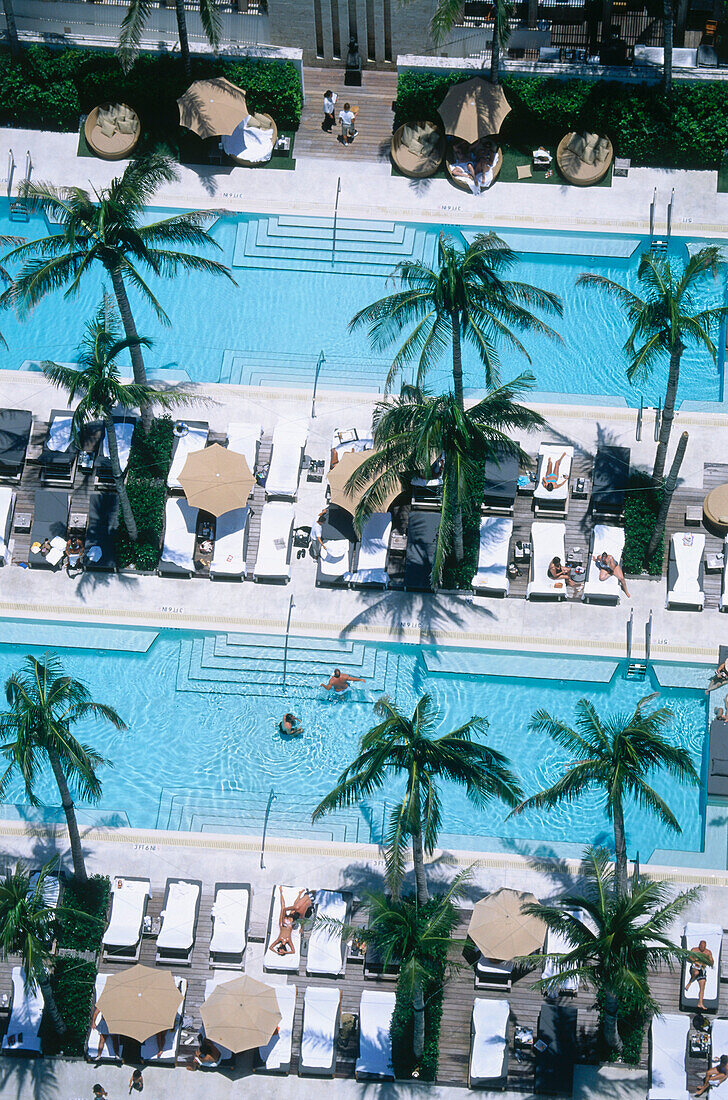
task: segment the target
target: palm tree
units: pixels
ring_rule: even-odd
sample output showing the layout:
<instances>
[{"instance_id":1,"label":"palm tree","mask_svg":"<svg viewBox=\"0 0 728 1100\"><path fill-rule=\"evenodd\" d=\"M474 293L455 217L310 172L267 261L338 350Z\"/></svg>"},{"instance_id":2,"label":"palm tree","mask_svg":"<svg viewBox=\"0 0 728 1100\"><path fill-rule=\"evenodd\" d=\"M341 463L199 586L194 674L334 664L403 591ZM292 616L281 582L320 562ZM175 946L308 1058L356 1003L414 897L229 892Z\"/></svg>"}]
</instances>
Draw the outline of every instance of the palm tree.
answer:
<instances>
[{"instance_id":1,"label":"palm tree","mask_svg":"<svg viewBox=\"0 0 728 1100\"><path fill-rule=\"evenodd\" d=\"M179 178L172 160L157 153L128 163L121 177L112 180L111 184L92 195L80 188L58 188L48 183L24 182L20 190L35 209L40 209L49 221L60 225L60 232L21 244L6 255L5 261L20 261L23 267L0 298L0 306L15 306L24 315L50 292L66 285L65 297L76 295L83 276L89 269L101 266L111 281L131 354L135 382L143 386L147 381L141 346L128 297L127 284L133 285L165 325L171 322L142 274L142 268L157 276L172 278L187 272L201 271L234 280L226 265L180 248L220 247L205 228L219 216L218 212L198 211L181 213L147 224L145 211L161 185ZM144 406L141 411L146 431L151 423L151 412Z\"/></svg>"},{"instance_id":2,"label":"palm tree","mask_svg":"<svg viewBox=\"0 0 728 1100\"><path fill-rule=\"evenodd\" d=\"M541 918L548 928L560 936L570 948L564 954L529 956L528 966L550 959L559 965L553 977L539 980L536 984L545 993L555 992L567 978L577 978L600 995L603 1007L604 1042L613 1050L620 1051L622 1046L618 1026L622 998L629 999L631 1012L636 1002L643 1015L650 1010L661 1012L650 991L649 972L658 967L682 962L689 952L673 943L669 935L670 928L681 912L699 896L700 886L672 897L666 883L638 880L626 894L615 888L614 875L607 851L589 848L584 855L584 887L560 898L552 904L528 903L523 906L524 912Z\"/></svg>"},{"instance_id":3,"label":"palm tree","mask_svg":"<svg viewBox=\"0 0 728 1100\"><path fill-rule=\"evenodd\" d=\"M463 408L462 340L474 346L485 368L485 381L488 388L497 387L499 362L498 345L503 342L530 360L526 350L514 331L545 334L558 339L558 334L530 311L529 306L561 316L563 304L557 295L525 284L504 279L505 274L517 261L517 256L494 232L476 236L471 244L462 246L443 233L439 236L437 264L432 268L420 260L399 263L393 273L402 289L367 306L356 314L348 326L352 330L367 324L369 338L375 349L380 350L400 339L403 329L413 326L396 353L387 381L388 388L407 364L417 361L416 383L419 387L449 345L451 349L455 398Z\"/></svg>"},{"instance_id":4,"label":"palm tree","mask_svg":"<svg viewBox=\"0 0 728 1100\"><path fill-rule=\"evenodd\" d=\"M122 23L118 52L124 71L128 72L138 54L142 34L153 8L151 0L130 0L129 8ZM216 0L199 0L199 11L202 24L207 40L216 52L220 44L222 32L222 19ZM178 27L180 51L187 77L191 74L190 53L184 0L174 0Z\"/></svg>"},{"instance_id":5,"label":"palm tree","mask_svg":"<svg viewBox=\"0 0 728 1100\"><path fill-rule=\"evenodd\" d=\"M45 879L56 862L52 860L41 868L35 887L32 887L25 865L19 860L13 873L8 871L0 883L0 956L5 962L9 955L19 955L22 961L27 989L33 991L40 986L46 1008L57 1032L62 1035L67 1029L57 1007L51 987L48 967L53 937L53 926L56 913L46 906L44 895Z\"/></svg>"},{"instance_id":6,"label":"palm tree","mask_svg":"<svg viewBox=\"0 0 728 1100\"><path fill-rule=\"evenodd\" d=\"M87 324L78 359L78 369L48 361L41 362L41 370L51 382L68 393L70 403L81 395L72 420L72 430L77 437L83 425L90 421L101 419L105 428L112 474L127 532L132 542L137 540L137 529L120 464L114 414L115 407L127 409L158 406L169 409L194 399L181 389L160 390L149 384L124 384L120 380L116 358L132 346L132 341L122 339L115 317L111 299L104 295L96 315ZM137 336L136 341L149 347L152 341Z\"/></svg>"},{"instance_id":7,"label":"palm tree","mask_svg":"<svg viewBox=\"0 0 728 1100\"><path fill-rule=\"evenodd\" d=\"M643 291L642 297L629 288L603 276L586 273L579 276L576 283L603 290L621 305L631 329L623 348L629 360L627 376L630 381L642 381L649 376L665 355L669 356L669 368L659 440L652 477L659 488L663 479L678 390L681 359L686 346L692 345L706 349L715 364L717 353L711 334L717 332L722 320L728 316L728 306L700 309L694 299L708 273L716 278L722 257L719 247L707 246L692 255L682 268L677 268L669 259L646 253L642 255L638 270L638 279Z\"/></svg>"},{"instance_id":8,"label":"palm tree","mask_svg":"<svg viewBox=\"0 0 728 1100\"><path fill-rule=\"evenodd\" d=\"M491 49L490 81L495 84L499 84L500 56L507 45L511 31L511 20L514 9L513 0L493 0L493 35ZM463 5L462 0L440 0L430 22L430 32L435 45L439 46L447 36L462 20Z\"/></svg>"},{"instance_id":9,"label":"palm tree","mask_svg":"<svg viewBox=\"0 0 728 1100\"><path fill-rule=\"evenodd\" d=\"M20 54L20 45L14 9L13 0L3 0L3 9L6 20L7 31L11 54L13 58L18 58Z\"/></svg>"},{"instance_id":10,"label":"palm tree","mask_svg":"<svg viewBox=\"0 0 728 1100\"><path fill-rule=\"evenodd\" d=\"M88 881L77 821L69 784L74 786L82 800L97 802L101 794L101 784L96 769L111 764L92 748L82 744L73 736L72 727L85 718L99 718L108 721L118 730L126 730L126 725L113 708L94 701L84 683L64 674L58 657L46 653L42 661L28 655L20 670L8 678L4 687L9 709L0 713L0 753L8 763L0 778L0 797L4 796L14 773L18 772L24 784L26 797L33 807L41 804L35 794L35 786L44 764L49 763L58 787L67 823L75 876L82 882Z\"/></svg>"},{"instance_id":11,"label":"palm tree","mask_svg":"<svg viewBox=\"0 0 728 1100\"><path fill-rule=\"evenodd\" d=\"M429 694L423 694L410 719L386 696L377 701L373 710L382 720L362 736L357 757L341 774L335 787L321 802L311 815L314 821L327 813L356 804L382 789L389 780L405 780L403 799L393 808L385 841L387 878L391 889L397 894L404 872L407 841L411 842L418 904L424 905L429 897L423 855L434 852L441 823L441 802L438 783L443 780L462 786L474 807L481 809L496 797L510 806L517 805L522 790L504 755L474 738L484 734L489 725L486 717L474 716L458 728L437 736L438 716Z\"/></svg>"},{"instance_id":12,"label":"palm tree","mask_svg":"<svg viewBox=\"0 0 728 1100\"><path fill-rule=\"evenodd\" d=\"M463 518L471 512L481 498L484 462L496 452L514 454L524 466L530 460L509 433L530 431L545 424L540 414L518 403L517 399L531 387L534 378L526 372L510 383L492 391L479 403L464 411L452 393L434 397L426 396L418 388L404 387L401 396L378 402L373 417L374 449L350 479L349 488L355 491L367 486L357 506L355 520L359 529L370 515L381 508L384 501L400 481L429 470L434 456L443 456L442 516L433 566L433 585L439 583L445 558L451 550L458 563L464 559Z\"/></svg>"},{"instance_id":13,"label":"palm tree","mask_svg":"<svg viewBox=\"0 0 728 1100\"><path fill-rule=\"evenodd\" d=\"M583 698L577 704L575 729L540 708L532 717L529 728L532 732L548 736L572 755L574 762L552 786L523 801L513 812L520 813L529 808L552 808L563 802L576 802L585 790L596 789L603 791L606 812L614 827L617 893L623 898L628 892L627 854L624 821L624 804L627 797L636 800L641 808L656 815L664 825L679 833L682 827L665 801L646 780L650 773L658 770L665 771L682 782L698 785L699 779L689 754L685 749L671 742L663 735L675 715L667 705L650 711L646 707L657 695L653 693L640 700L631 715L617 714L602 720L590 700Z\"/></svg>"}]
</instances>

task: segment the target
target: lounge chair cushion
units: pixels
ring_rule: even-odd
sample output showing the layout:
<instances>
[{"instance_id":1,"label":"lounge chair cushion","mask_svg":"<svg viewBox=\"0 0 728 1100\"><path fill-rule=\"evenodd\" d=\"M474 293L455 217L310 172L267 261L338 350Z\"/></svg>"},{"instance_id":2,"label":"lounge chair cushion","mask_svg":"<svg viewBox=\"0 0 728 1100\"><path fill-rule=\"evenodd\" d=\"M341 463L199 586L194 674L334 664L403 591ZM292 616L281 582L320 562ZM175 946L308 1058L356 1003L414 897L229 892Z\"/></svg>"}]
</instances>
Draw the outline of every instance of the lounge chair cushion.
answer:
<instances>
[{"instance_id":1,"label":"lounge chair cushion","mask_svg":"<svg viewBox=\"0 0 728 1100\"><path fill-rule=\"evenodd\" d=\"M132 119L121 119L117 121L117 128L120 133L125 134L135 134L138 128L138 124L136 120Z\"/></svg>"},{"instance_id":2,"label":"lounge chair cushion","mask_svg":"<svg viewBox=\"0 0 728 1100\"><path fill-rule=\"evenodd\" d=\"M596 161L599 163L604 163L608 158L610 154L611 143L608 138L603 137L599 139L596 148Z\"/></svg>"},{"instance_id":3,"label":"lounge chair cushion","mask_svg":"<svg viewBox=\"0 0 728 1100\"><path fill-rule=\"evenodd\" d=\"M583 135L575 132L568 144L567 148L577 156L582 159L585 151L585 139Z\"/></svg>"},{"instance_id":4,"label":"lounge chair cushion","mask_svg":"<svg viewBox=\"0 0 728 1100\"><path fill-rule=\"evenodd\" d=\"M422 155L423 151L420 128L412 125L405 125L402 132L401 143L414 154L418 156Z\"/></svg>"},{"instance_id":5,"label":"lounge chair cushion","mask_svg":"<svg viewBox=\"0 0 728 1100\"><path fill-rule=\"evenodd\" d=\"M711 773L714 775L728 778L728 760L717 758L712 759Z\"/></svg>"},{"instance_id":6,"label":"lounge chair cushion","mask_svg":"<svg viewBox=\"0 0 728 1100\"><path fill-rule=\"evenodd\" d=\"M596 134L586 134L585 139L584 150L582 154L582 160L589 165L594 165L596 160L596 150L600 137Z\"/></svg>"},{"instance_id":7,"label":"lounge chair cushion","mask_svg":"<svg viewBox=\"0 0 728 1100\"><path fill-rule=\"evenodd\" d=\"M160 932L157 938L157 949L170 950L189 950L193 945L197 905L200 893L200 886L194 882L176 881L169 884L166 907L161 913L162 921Z\"/></svg>"},{"instance_id":8,"label":"lounge chair cushion","mask_svg":"<svg viewBox=\"0 0 728 1100\"><path fill-rule=\"evenodd\" d=\"M103 135L108 138L112 138L116 130L114 123L107 117L102 118L100 112L97 121L97 125Z\"/></svg>"},{"instance_id":9,"label":"lounge chair cushion","mask_svg":"<svg viewBox=\"0 0 728 1100\"><path fill-rule=\"evenodd\" d=\"M133 947L140 938L142 922L146 906L146 900L151 894L151 886L149 880L140 880L117 878L112 883L112 904L109 924L104 935L104 944L117 948Z\"/></svg>"}]
</instances>

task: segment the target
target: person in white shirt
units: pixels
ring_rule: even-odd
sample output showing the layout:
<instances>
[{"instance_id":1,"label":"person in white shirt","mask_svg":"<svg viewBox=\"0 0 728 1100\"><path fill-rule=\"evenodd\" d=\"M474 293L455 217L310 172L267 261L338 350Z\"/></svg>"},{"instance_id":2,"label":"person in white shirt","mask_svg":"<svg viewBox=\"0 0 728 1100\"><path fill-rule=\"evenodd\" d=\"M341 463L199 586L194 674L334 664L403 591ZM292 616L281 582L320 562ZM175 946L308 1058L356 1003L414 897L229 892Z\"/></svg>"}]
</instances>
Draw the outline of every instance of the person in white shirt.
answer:
<instances>
[{"instance_id":1,"label":"person in white shirt","mask_svg":"<svg viewBox=\"0 0 728 1100\"><path fill-rule=\"evenodd\" d=\"M344 104L343 110L339 112L339 117L342 127L342 140L344 144L351 144L358 132L355 127L355 120L358 113L358 107L352 107L348 102Z\"/></svg>"},{"instance_id":2,"label":"person in white shirt","mask_svg":"<svg viewBox=\"0 0 728 1100\"><path fill-rule=\"evenodd\" d=\"M323 104L324 118L322 125L323 132L331 133L335 124L335 105L338 98L337 93L327 90L324 94Z\"/></svg>"}]
</instances>

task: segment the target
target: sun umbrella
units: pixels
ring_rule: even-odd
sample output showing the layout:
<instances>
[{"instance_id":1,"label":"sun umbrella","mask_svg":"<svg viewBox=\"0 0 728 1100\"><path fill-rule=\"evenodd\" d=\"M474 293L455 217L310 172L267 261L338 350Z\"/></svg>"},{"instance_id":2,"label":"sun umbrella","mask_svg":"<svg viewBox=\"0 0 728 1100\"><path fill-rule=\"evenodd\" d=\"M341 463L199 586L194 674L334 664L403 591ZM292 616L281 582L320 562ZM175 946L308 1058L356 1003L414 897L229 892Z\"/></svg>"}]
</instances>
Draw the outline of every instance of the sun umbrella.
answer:
<instances>
[{"instance_id":1,"label":"sun umbrella","mask_svg":"<svg viewBox=\"0 0 728 1100\"><path fill-rule=\"evenodd\" d=\"M249 115L244 91L223 77L194 82L177 101L179 110L180 124L204 139L211 137L230 134L241 121Z\"/></svg>"},{"instance_id":2,"label":"sun umbrella","mask_svg":"<svg viewBox=\"0 0 728 1100\"><path fill-rule=\"evenodd\" d=\"M142 1042L156 1033L172 1028L182 1001L182 995L176 986L171 971L152 968L137 964L127 970L109 975L97 1006L103 1017L109 1033L122 1035Z\"/></svg>"},{"instance_id":3,"label":"sun umbrella","mask_svg":"<svg viewBox=\"0 0 728 1100\"><path fill-rule=\"evenodd\" d=\"M364 493L369 486L365 485L360 489L351 494L345 490L346 484L362 463L373 454L370 450L363 452L346 452L335 466L329 471L328 480L331 491L330 502L343 508L353 514ZM393 489L389 492L380 506L380 510L387 511L393 500L403 492L398 482Z\"/></svg>"},{"instance_id":4,"label":"sun umbrella","mask_svg":"<svg viewBox=\"0 0 728 1100\"><path fill-rule=\"evenodd\" d=\"M214 443L209 447L189 454L179 476L179 480L189 504L208 512L217 517L228 511L245 505L256 481L244 456Z\"/></svg>"},{"instance_id":5,"label":"sun umbrella","mask_svg":"<svg viewBox=\"0 0 728 1100\"><path fill-rule=\"evenodd\" d=\"M245 974L217 986L202 1006L200 1010L206 1036L211 1042L220 1044L234 1053L250 1049L266 1044L271 1038L282 1019L274 989Z\"/></svg>"},{"instance_id":6,"label":"sun umbrella","mask_svg":"<svg viewBox=\"0 0 728 1100\"><path fill-rule=\"evenodd\" d=\"M498 133L511 108L500 85L495 85L480 78L474 78L468 81L451 86L438 110L443 121L446 133L459 138L469 144L473 144L481 138Z\"/></svg>"},{"instance_id":7,"label":"sun umbrella","mask_svg":"<svg viewBox=\"0 0 728 1100\"><path fill-rule=\"evenodd\" d=\"M537 899L532 894L501 888L475 904L468 928L468 935L486 958L497 960L508 960L528 954L542 947L545 936L544 923L537 917L524 915L520 908L525 903L535 903Z\"/></svg>"}]
</instances>

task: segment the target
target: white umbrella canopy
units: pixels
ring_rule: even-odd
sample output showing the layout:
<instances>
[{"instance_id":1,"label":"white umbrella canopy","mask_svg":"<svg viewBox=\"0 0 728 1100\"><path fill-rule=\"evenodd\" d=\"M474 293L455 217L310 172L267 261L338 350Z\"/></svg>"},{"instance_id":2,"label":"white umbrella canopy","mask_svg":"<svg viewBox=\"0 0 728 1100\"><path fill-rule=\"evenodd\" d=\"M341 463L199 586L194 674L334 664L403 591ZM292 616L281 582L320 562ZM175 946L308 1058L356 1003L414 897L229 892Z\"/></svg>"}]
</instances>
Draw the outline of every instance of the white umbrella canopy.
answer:
<instances>
[{"instance_id":1,"label":"white umbrella canopy","mask_svg":"<svg viewBox=\"0 0 728 1100\"><path fill-rule=\"evenodd\" d=\"M270 1040L282 1020L275 989L245 974L217 986L200 1009L206 1037L213 1043L218 1043L234 1053L264 1045Z\"/></svg>"},{"instance_id":2,"label":"white umbrella canopy","mask_svg":"<svg viewBox=\"0 0 728 1100\"><path fill-rule=\"evenodd\" d=\"M468 935L486 958L503 961L530 954L544 945L545 927L539 917L526 915L521 910L523 903L536 903L537 899L530 893L503 888L482 899L474 907L468 929Z\"/></svg>"},{"instance_id":3,"label":"white umbrella canopy","mask_svg":"<svg viewBox=\"0 0 728 1100\"><path fill-rule=\"evenodd\" d=\"M468 81L451 86L438 110L444 124L446 134L459 138L469 144L473 144L482 138L498 134L503 122L511 110L502 87L478 78L474 78Z\"/></svg>"}]
</instances>

